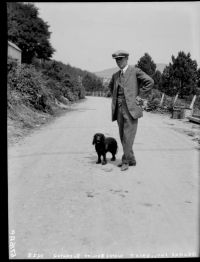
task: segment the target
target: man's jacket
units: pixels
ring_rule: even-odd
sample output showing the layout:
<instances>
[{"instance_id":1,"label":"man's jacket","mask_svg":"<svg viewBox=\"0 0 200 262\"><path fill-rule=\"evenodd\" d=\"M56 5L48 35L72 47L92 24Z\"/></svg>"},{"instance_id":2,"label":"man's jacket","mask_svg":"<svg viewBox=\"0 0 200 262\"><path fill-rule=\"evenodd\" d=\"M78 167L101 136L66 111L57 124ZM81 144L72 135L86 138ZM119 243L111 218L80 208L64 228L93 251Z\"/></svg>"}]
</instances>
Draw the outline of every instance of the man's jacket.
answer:
<instances>
[{"instance_id":1,"label":"man's jacket","mask_svg":"<svg viewBox=\"0 0 200 262\"><path fill-rule=\"evenodd\" d=\"M126 102L128 109L133 118L135 119L139 118L143 116L143 110L141 106L137 105L136 101L136 97L139 96L142 98L147 98L151 92L152 87L153 89L154 80L140 69L136 67L132 66L128 66L128 67L124 75L124 80L123 85ZM113 121L117 120L116 109L118 85L119 83L120 71L119 71L114 74L113 75L109 84L109 88L112 95L112 121Z\"/></svg>"}]
</instances>

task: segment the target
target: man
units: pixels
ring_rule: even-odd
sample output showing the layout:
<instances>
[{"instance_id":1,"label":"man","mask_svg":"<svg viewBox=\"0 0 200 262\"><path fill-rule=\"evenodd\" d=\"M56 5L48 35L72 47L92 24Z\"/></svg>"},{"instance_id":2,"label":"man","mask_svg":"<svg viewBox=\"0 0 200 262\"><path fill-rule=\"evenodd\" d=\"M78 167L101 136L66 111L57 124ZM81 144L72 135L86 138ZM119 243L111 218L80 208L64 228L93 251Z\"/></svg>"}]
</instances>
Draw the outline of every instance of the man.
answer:
<instances>
[{"instance_id":1,"label":"man","mask_svg":"<svg viewBox=\"0 0 200 262\"><path fill-rule=\"evenodd\" d=\"M109 88L112 96L112 121L117 120L119 131L120 138L122 145L123 149L122 162L118 165L122 171L127 170L131 166L136 166L136 161L135 156L133 150L133 145L137 129L138 122L138 118L143 117L143 110L140 104L142 100L140 97L147 98L150 93L154 83L153 79L145 73L140 69L136 67L128 65L128 61L129 53L120 49L111 55L116 61L117 64L120 69L117 73L113 74L112 78L109 84Z\"/></svg>"}]
</instances>

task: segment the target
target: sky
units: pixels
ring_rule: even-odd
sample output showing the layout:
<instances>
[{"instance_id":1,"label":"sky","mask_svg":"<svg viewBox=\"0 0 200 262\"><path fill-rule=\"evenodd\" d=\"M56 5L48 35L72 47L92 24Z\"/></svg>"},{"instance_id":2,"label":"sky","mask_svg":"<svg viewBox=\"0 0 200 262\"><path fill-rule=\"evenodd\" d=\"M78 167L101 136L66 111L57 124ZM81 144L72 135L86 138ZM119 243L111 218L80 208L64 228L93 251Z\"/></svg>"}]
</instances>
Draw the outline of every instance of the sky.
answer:
<instances>
[{"instance_id":1,"label":"sky","mask_svg":"<svg viewBox=\"0 0 200 262\"><path fill-rule=\"evenodd\" d=\"M38 8L40 18L49 25L49 31L51 32L50 41L52 46L56 51L51 58L78 68L92 72L97 72L106 69L116 67L115 61L111 55L117 50L124 50L129 52L129 64L136 64L141 57L146 53L150 55L155 63L162 63L169 64L172 55L177 56L179 51L190 52L191 58L197 61L200 68L200 1L184 2L78 2L36 2L32 3Z\"/></svg>"}]
</instances>

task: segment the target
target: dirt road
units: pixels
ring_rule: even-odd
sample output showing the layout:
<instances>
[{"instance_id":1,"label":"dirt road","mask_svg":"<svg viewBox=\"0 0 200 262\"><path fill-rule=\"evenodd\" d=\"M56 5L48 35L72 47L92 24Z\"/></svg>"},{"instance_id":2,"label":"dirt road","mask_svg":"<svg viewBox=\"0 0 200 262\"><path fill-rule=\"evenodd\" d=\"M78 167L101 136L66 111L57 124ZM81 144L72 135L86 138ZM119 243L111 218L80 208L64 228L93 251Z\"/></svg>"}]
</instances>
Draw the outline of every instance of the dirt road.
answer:
<instances>
[{"instance_id":1,"label":"dirt road","mask_svg":"<svg viewBox=\"0 0 200 262\"><path fill-rule=\"evenodd\" d=\"M97 97L88 97L85 101L72 106L71 110L53 122L37 130L18 144L9 148L8 153L8 188L10 249L10 256L14 258L40 258L135 257L149 257L198 256L199 234L199 153L194 142L188 137L171 128L173 124L167 117L145 112L143 118L139 120L139 125L134 147L137 163L137 167L130 167L128 171L121 172L117 165L120 161L122 151L116 122L111 122L111 102L109 98ZM110 162L111 155L107 153L108 164L104 166L95 164L97 157L92 141L95 132L101 132L108 136L112 136L117 139L119 146L116 162Z\"/></svg>"}]
</instances>

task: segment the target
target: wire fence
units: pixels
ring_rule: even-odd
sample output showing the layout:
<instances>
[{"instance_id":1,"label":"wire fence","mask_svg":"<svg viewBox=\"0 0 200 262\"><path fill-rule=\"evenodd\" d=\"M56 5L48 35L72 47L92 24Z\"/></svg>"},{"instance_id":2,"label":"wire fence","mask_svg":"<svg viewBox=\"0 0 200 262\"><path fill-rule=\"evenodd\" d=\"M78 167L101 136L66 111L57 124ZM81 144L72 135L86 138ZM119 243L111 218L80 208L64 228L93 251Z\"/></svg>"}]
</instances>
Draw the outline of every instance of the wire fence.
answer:
<instances>
[{"instance_id":1,"label":"wire fence","mask_svg":"<svg viewBox=\"0 0 200 262\"><path fill-rule=\"evenodd\" d=\"M85 92L86 96L94 96L107 97L108 95L108 91L87 91Z\"/></svg>"},{"instance_id":2,"label":"wire fence","mask_svg":"<svg viewBox=\"0 0 200 262\"><path fill-rule=\"evenodd\" d=\"M167 95L159 91L159 97L157 97L157 102L162 109L171 107L169 106L176 107L177 107L189 109L191 108L194 113L200 115L200 96L198 95L195 97L193 105L192 102L194 96L191 96L184 99L180 99L177 95L173 97ZM110 96L108 91L87 91L86 90L85 95L88 96L108 97Z\"/></svg>"}]
</instances>

